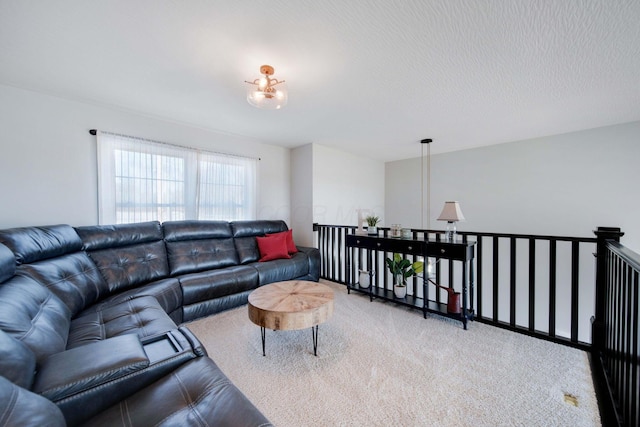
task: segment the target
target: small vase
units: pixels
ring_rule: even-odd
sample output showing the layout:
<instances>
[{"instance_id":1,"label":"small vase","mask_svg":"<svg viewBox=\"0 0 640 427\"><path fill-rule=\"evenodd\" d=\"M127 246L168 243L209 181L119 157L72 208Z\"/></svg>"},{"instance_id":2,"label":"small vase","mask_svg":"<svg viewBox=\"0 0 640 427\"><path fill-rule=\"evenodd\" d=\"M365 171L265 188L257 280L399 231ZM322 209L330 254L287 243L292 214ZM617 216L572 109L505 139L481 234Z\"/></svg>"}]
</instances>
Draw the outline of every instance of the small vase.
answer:
<instances>
[{"instance_id":1,"label":"small vase","mask_svg":"<svg viewBox=\"0 0 640 427\"><path fill-rule=\"evenodd\" d=\"M404 285L395 285L394 283L394 294L396 298L405 298L406 296L406 286Z\"/></svg>"},{"instance_id":2,"label":"small vase","mask_svg":"<svg viewBox=\"0 0 640 427\"><path fill-rule=\"evenodd\" d=\"M378 233L378 231L377 226L368 226L367 233L370 235L377 235Z\"/></svg>"},{"instance_id":3,"label":"small vase","mask_svg":"<svg viewBox=\"0 0 640 427\"><path fill-rule=\"evenodd\" d=\"M359 273L359 287L362 288L368 288L370 285L370 276L368 271L364 270L360 270Z\"/></svg>"}]
</instances>

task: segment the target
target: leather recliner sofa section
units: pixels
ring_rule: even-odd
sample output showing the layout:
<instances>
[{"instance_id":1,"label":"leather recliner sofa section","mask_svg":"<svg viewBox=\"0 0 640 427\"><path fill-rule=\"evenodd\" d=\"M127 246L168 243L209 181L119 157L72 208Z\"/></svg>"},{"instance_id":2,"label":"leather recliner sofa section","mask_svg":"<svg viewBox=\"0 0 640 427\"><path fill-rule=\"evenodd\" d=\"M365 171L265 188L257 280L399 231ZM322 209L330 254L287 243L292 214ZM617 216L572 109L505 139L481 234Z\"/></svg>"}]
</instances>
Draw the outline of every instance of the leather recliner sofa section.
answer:
<instances>
[{"instance_id":1,"label":"leather recliner sofa section","mask_svg":"<svg viewBox=\"0 0 640 427\"><path fill-rule=\"evenodd\" d=\"M255 237L288 230L284 221L175 221L72 228L67 225L0 230L0 425L219 425L248 426L269 425L268 421L224 375L210 358L197 338L181 323L244 304L252 290L267 283L290 279L318 280L320 262L318 249L301 247L290 257L261 263Z\"/></svg>"}]
</instances>

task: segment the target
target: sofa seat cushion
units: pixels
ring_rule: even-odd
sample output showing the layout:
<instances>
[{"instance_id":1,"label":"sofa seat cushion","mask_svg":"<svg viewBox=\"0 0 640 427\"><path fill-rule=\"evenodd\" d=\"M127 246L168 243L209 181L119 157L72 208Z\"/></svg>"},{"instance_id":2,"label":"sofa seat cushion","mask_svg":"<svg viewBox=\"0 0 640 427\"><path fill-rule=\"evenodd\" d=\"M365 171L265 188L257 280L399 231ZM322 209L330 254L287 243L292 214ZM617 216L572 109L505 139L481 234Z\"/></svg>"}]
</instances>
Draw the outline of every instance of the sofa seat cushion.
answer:
<instances>
[{"instance_id":1,"label":"sofa seat cushion","mask_svg":"<svg viewBox=\"0 0 640 427\"><path fill-rule=\"evenodd\" d=\"M184 305L193 304L202 301L213 299L238 293L258 287L258 272L254 268L247 266L233 266L218 270L214 270L180 276L179 278L183 291L183 301Z\"/></svg>"},{"instance_id":2,"label":"sofa seat cushion","mask_svg":"<svg viewBox=\"0 0 640 427\"><path fill-rule=\"evenodd\" d=\"M246 291L226 296L190 304L183 307L183 322L188 322L234 308L247 304L249 296L254 289L251 289Z\"/></svg>"},{"instance_id":3,"label":"sofa seat cushion","mask_svg":"<svg viewBox=\"0 0 640 427\"><path fill-rule=\"evenodd\" d=\"M161 379L87 421L86 425L95 426L176 426L181 425L214 426L260 426L264 427L272 425L264 416L222 372L211 359L202 357L187 363Z\"/></svg>"},{"instance_id":4,"label":"sofa seat cushion","mask_svg":"<svg viewBox=\"0 0 640 427\"><path fill-rule=\"evenodd\" d=\"M77 316L80 317L102 310L112 305L116 305L122 302L137 298L144 296L151 296L155 298L166 313L169 314L179 309L182 305L182 292L178 278L169 278L163 279L135 288L119 293L105 299L83 311Z\"/></svg>"},{"instance_id":5,"label":"sofa seat cushion","mask_svg":"<svg viewBox=\"0 0 640 427\"><path fill-rule=\"evenodd\" d=\"M257 262L249 265L258 271L260 286L274 282L290 280L306 276L309 274L309 263L308 256L303 252L298 252L291 255L291 259L280 259L267 262Z\"/></svg>"},{"instance_id":6,"label":"sofa seat cushion","mask_svg":"<svg viewBox=\"0 0 640 427\"><path fill-rule=\"evenodd\" d=\"M67 349L73 348L109 338L126 334L136 334L141 338L158 334L171 330L177 327L154 297L146 296L127 300L115 305L109 305L71 321Z\"/></svg>"}]
</instances>

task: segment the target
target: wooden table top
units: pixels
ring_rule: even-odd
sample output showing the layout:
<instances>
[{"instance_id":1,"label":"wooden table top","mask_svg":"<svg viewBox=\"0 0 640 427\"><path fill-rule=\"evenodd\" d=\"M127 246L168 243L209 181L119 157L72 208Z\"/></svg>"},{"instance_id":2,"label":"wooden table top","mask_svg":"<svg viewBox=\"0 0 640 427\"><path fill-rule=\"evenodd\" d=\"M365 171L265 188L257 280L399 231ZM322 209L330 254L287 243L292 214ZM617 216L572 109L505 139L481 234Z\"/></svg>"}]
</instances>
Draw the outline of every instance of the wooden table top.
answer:
<instances>
[{"instance_id":1,"label":"wooden table top","mask_svg":"<svg viewBox=\"0 0 640 427\"><path fill-rule=\"evenodd\" d=\"M319 283L307 281L286 281L269 284L261 287L252 292L249 296L248 312L250 320L257 325L274 330L292 330L309 328L324 322L332 315L334 298L333 291L330 287Z\"/></svg>"}]
</instances>

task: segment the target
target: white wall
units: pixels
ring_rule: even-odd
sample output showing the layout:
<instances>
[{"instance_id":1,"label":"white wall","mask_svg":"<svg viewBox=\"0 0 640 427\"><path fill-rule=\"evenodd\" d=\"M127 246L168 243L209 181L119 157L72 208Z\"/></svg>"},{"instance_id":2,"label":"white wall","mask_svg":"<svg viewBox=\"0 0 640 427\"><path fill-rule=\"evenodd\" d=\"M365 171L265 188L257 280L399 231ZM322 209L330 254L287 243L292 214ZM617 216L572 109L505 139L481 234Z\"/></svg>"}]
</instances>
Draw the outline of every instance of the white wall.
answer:
<instances>
[{"instance_id":1,"label":"white wall","mask_svg":"<svg viewBox=\"0 0 640 427\"><path fill-rule=\"evenodd\" d=\"M359 156L317 144L309 144L293 149L291 155L292 220L295 243L306 246L315 246L314 235L310 231L313 223L337 225L357 225L357 208L368 209L381 217L384 224L384 162Z\"/></svg>"},{"instance_id":2,"label":"white wall","mask_svg":"<svg viewBox=\"0 0 640 427\"><path fill-rule=\"evenodd\" d=\"M384 191L385 167L383 162L344 152L317 144L313 144L313 221L320 224L343 225L357 225L357 215L356 208L367 209L381 217L382 222L380 226L390 224L385 217Z\"/></svg>"},{"instance_id":3,"label":"white wall","mask_svg":"<svg viewBox=\"0 0 640 427\"><path fill-rule=\"evenodd\" d=\"M312 227L313 221L313 151L312 144L308 144L303 146L295 148L291 150L291 227L293 230L294 240L298 245L311 247L315 246L314 241L314 236Z\"/></svg>"},{"instance_id":4,"label":"white wall","mask_svg":"<svg viewBox=\"0 0 640 427\"><path fill-rule=\"evenodd\" d=\"M626 233L621 243L640 253L640 203L637 186L640 181L640 143L640 122L625 124L432 156L431 162L432 170L431 225L433 229L442 229L445 224L435 221L446 200L458 200L467 221L458 224L458 229L464 231L587 237L595 237L592 231L599 226L619 227ZM388 221L414 227L420 227L420 158L386 163L386 209ZM590 320L594 305L594 259L591 253L596 248L584 247L580 250L579 293L579 340L590 342ZM568 337L570 329L571 246L561 241L558 245L556 318L558 335ZM548 299L549 287L548 244L540 243L536 248L536 330L548 331ZM525 241L517 241L516 278L517 324L526 326L528 321L528 248ZM500 239L500 251L498 316L501 321L509 321L510 276L508 239ZM492 268L490 255L483 264L483 315L492 314ZM492 254L492 242L485 240L484 254Z\"/></svg>"},{"instance_id":5,"label":"white wall","mask_svg":"<svg viewBox=\"0 0 640 427\"><path fill-rule=\"evenodd\" d=\"M494 232L544 234L587 237L594 237L592 231L599 226L618 226L626 233L622 240L625 245L640 253L640 199L637 195L640 181L640 122L626 124L431 156L432 173L431 224L433 229L442 229L444 224L436 220L446 200L458 200L467 221L458 224L458 230ZM386 163L386 209L388 222L397 222L416 227L420 225L420 158Z\"/></svg>"},{"instance_id":6,"label":"white wall","mask_svg":"<svg viewBox=\"0 0 640 427\"><path fill-rule=\"evenodd\" d=\"M92 128L227 153L261 158L259 165L259 185L258 218L263 219L277 219L290 220L289 150L238 137L221 134L181 124L163 121L124 111L54 97L0 85L0 186L3 202L0 211L0 228L65 223L76 226L97 224L97 186L95 137L87 132Z\"/></svg>"}]
</instances>

